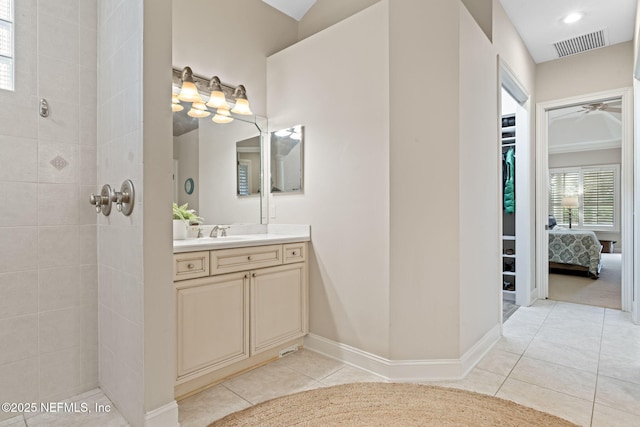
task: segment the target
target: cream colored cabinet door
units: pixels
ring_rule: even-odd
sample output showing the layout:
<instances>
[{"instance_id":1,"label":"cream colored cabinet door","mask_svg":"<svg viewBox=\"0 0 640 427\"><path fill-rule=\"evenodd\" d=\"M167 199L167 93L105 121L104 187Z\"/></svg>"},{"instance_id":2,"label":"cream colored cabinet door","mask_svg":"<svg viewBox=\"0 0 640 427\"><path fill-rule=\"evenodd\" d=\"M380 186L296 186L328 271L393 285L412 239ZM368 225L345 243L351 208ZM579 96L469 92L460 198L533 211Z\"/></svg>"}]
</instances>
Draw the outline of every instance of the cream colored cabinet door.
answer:
<instances>
[{"instance_id":1,"label":"cream colored cabinet door","mask_svg":"<svg viewBox=\"0 0 640 427\"><path fill-rule=\"evenodd\" d=\"M177 380L194 373L203 374L249 357L249 273L244 272L184 281L176 283L177 347Z\"/></svg>"},{"instance_id":2,"label":"cream colored cabinet door","mask_svg":"<svg viewBox=\"0 0 640 427\"><path fill-rule=\"evenodd\" d=\"M251 272L251 354L255 354L304 335L308 332L308 322L307 271L305 262L288 265L262 269Z\"/></svg>"}]
</instances>

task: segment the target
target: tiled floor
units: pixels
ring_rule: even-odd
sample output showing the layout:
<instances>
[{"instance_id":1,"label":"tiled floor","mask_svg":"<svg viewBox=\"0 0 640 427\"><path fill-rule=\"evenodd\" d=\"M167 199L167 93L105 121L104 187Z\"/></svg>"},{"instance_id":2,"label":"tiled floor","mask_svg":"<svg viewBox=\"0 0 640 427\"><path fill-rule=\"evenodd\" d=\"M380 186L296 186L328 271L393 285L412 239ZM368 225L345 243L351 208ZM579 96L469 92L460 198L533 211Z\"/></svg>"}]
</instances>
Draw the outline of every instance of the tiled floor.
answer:
<instances>
[{"instance_id":1,"label":"tiled floor","mask_svg":"<svg viewBox=\"0 0 640 427\"><path fill-rule=\"evenodd\" d=\"M182 427L202 427L213 421L233 412L276 397L300 391L340 384L358 382L385 381L381 377L350 366L310 351L303 349L274 362L234 378L179 402L179 420Z\"/></svg>"},{"instance_id":2,"label":"tiled floor","mask_svg":"<svg viewBox=\"0 0 640 427\"><path fill-rule=\"evenodd\" d=\"M614 310L554 301L538 301L531 307L520 307L504 324L503 337L464 380L432 383L493 395L560 416L580 425L597 427L612 426L640 426L640 326L632 325L629 314ZM272 363L234 378L179 402L181 427L203 426L227 414L278 396L325 386L360 381L383 381L377 376L304 349ZM0 422L0 427L51 426L127 426L123 418L114 410L108 413L87 415L83 414L44 414ZM77 397L72 401L107 404L108 400L98 389Z\"/></svg>"},{"instance_id":3,"label":"tiled floor","mask_svg":"<svg viewBox=\"0 0 640 427\"><path fill-rule=\"evenodd\" d=\"M467 389L497 396L562 417L582 426L640 426L640 327L631 323L630 314L614 310L562 302L542 300L529 307L521 307L504 323L503 337L492 350L463 381L438 384Z\"/></svg>"},{"instance_id":4,"label":"tiled floor","mask_svg":"<svg viewBox=\"0 0 640 427\"><path fill-rule=\"evenodd\" d=\"M503 337L464 380L451 382L440 382L432 384L461 388L504 398L562 417L580 425L597 427L612 426L640 426L640 327L632 324L628 313L601 308L554 301L538 301L531 307L519 307L504 324ZM380 381L378 377L307 350L302 351L228 381L180 402L180 422L183 427L202 426L227 414L277 396L328 385L359 381Z\"/></svg>"}]
</instances>

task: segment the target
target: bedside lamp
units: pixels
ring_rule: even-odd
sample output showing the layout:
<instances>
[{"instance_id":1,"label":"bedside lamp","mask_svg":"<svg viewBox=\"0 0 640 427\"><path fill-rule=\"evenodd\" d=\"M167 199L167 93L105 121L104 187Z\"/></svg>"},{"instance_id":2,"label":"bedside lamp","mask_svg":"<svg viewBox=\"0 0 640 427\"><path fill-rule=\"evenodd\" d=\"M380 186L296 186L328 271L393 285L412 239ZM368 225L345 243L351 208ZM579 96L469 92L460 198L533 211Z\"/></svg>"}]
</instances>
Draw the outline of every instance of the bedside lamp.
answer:
<instances>
[{"instance_id":1,"label":"bedside lamp","mask_svg":"<svg viewBox=\"0 0 640 427\"><path fill-rule=\"evenodd\" d=\"M572 226L572 209L579 208L579 204L578 197L576 196L566 196L568 197L563 197L561 204L563 208L564 208L568 209L569 215L569 227L571 230Z\"/></svg>"}]
</instances>

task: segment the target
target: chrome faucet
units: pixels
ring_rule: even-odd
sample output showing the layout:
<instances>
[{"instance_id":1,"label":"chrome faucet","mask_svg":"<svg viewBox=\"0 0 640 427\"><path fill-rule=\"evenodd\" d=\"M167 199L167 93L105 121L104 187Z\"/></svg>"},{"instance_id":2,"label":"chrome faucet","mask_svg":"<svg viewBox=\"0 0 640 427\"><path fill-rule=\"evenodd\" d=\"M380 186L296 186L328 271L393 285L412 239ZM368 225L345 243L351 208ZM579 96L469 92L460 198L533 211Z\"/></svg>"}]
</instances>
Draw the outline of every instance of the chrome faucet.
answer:
<instances>
[{"instance_id":1,"label":"chrome faucet","mask_svg":"<svg viewBox=\"0 0 640 427\"><path fill-rule=\"evenodd\" d=\"M220 237L224 237L228 236L226 231L228 227L229 226L223 226L215 225L212 229L210 233L209 237L214 238Z\"/></svg>"}]
</instances>

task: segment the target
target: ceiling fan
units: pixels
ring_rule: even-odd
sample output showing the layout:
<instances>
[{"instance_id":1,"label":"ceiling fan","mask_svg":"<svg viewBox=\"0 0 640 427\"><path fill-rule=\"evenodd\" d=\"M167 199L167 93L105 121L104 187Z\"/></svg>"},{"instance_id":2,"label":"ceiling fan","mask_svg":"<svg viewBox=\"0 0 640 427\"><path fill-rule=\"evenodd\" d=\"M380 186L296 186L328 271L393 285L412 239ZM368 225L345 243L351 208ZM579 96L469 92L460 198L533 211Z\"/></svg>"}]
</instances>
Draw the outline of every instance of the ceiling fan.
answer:
<instances>
[{"instance_id":1,"label":"ceiling fan","mask_svg":"<svg viewBox=\"0 0 640 427\"><path fill-rule=\"evenodd\" d=\"M558 110L558 112L567 111L562 114L554 115L551 120L559 119L567 116L574 115L578 120L590 113L600 111L611 113L621 113L621 99L615 99L613 100L597 102L566 108L562 110Z\"/></svg>"},{"instance_id":2,"label":"ceiling fan","mask_svg":"<svg viewBox=\"0 0 640 427\"><path fill-rule=\"evenodd\" d=\"M596 111L605 111L613 113L621 113L622 109L621 108L621 100L614 100L607 102L600 102L587 104L580 106L582 112L586 114Z\"/></svg>"}]
</instances>

